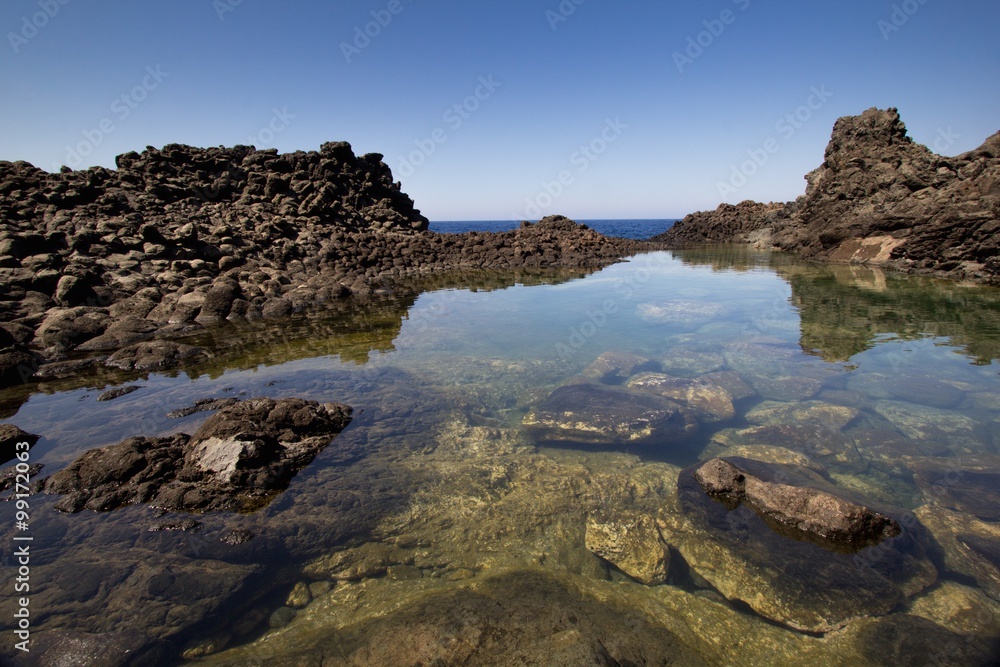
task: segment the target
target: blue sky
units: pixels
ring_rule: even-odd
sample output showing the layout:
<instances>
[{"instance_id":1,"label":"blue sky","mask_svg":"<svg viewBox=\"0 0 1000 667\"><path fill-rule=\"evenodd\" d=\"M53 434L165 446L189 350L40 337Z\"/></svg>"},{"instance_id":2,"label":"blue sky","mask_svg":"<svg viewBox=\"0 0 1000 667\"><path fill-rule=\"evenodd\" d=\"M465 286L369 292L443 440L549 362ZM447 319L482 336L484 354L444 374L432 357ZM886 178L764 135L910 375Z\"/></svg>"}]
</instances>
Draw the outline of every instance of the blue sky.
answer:
<instances>
[{"instance_id":1,"label":"blue sky","mask_svg":"<svg viewBox=\"0 0 1000 667\"><path fill-rule=\"evenodd\" d=\"M352 0L340 2L244 0L5 0L0 7L0 83L3 93L0 159L24 159L50 171L62 164L112 166L118 153L177 142L203 146L251 143L284 151L317 149L326 140L348 140L358 153L380 152L421 210L433 220L533 218L557 212L580 219L677 217L727 201L792 199L804 191L803 174L819 165L835 119L874 106L897 106L913 138L952 155L974 148L1000 128L1000 3L993 0L841 0L830 2L779 0L639 1L615 0Z\"/></svg>"}]
</instances>

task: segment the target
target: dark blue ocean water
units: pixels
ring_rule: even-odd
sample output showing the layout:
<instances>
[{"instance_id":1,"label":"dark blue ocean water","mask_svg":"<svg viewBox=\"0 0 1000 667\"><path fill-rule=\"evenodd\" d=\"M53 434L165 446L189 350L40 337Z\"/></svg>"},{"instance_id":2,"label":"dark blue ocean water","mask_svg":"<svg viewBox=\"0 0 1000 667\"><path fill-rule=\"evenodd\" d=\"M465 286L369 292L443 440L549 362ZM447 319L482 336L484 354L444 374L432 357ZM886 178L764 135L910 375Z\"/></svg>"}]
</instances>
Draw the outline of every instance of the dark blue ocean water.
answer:
<instances>
[{"instance_id":1,"label":"dark blue ocean water","mask_svg":"<svg viewBox=\"0 0 1000 667\"><path fill-rule=\"evenodd\" d=\"M619 219L617 220L582 220L578 221L607 236L611 236L635 239L647 239L663 232L670 228L677 221L673 219L655 219L635 220ZM485 231L496 232L513 230L520 226L520 222L509 220L490 220L488 221L464 221L430 222L430 230L442 233L463 233L473 231Z\"/></svg>"}]
</instances>

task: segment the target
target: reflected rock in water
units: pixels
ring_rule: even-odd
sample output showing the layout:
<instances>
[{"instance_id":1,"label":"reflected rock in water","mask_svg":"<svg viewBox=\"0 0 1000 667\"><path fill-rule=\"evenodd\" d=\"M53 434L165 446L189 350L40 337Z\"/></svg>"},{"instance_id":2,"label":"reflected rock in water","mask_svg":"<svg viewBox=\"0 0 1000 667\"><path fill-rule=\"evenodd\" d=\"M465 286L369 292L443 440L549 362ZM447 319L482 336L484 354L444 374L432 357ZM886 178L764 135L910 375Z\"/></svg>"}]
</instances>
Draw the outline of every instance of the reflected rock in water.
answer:
<instances>
[{"instance_id":1,"label":"reflected rock in water","mask_svg":"<svg viewBox=\"0 0 1000 667\"><path fill-rule=\"evenodd\" d=\"M784 253L761 250L741 245L715 245L672 251L673 255L689 266L709 266L716 271L772 270L791 286L791 303L800 313L802 350L828 361L844 361L874 346L876 341L887 336L906 339L933 336L948 338L976 363L985 364L1000 357L1000 289L908 275L876 268L853 265L822 265L806 263Z\"/></svg>"},{"instance_id":2,"label":"reflected rock in water","mask_svg":"<svg viewBox=\"0 0 1000 667\"><path fill-rule=\"evenodd\" d=\"M887 615L900 602L934 584L938 573L925 552L926 532L908 512L879 509L879 513L892 519L903 529L901 533L851 553L840 552L780 533L745 504L731 510L707 494L695 476L697 466L681 471L678 483L678 508L665 507L658 520L664 539L679 552L690 568L729 599L745 602L758 614L801 631L824 633L844 626L853 618ZM735 458L741 468L751 470L754 477L768 483L780 483L822 491L838 498L851 499L851 494L841 491L811 470L797 466L770 464Z\"/></svg>"}]
</instances>

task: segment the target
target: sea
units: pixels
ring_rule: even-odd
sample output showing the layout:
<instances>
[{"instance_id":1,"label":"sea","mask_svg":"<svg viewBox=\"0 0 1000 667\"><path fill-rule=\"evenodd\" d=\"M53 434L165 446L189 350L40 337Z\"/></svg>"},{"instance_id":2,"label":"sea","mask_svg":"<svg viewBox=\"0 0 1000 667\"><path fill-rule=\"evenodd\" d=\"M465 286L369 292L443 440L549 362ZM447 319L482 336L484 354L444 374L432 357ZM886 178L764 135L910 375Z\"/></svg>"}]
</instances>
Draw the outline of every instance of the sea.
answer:
<instances>
[{"instance_id":1,"label":"sea","mask_svg":"<svg viewBox=\"0 0 1000 667\"><path fill-rule=\"evenodd\" d=\"M584 224L606 236L644 240L664 232L671 228L677 220L673 219L597 219L593 220L578 220L579 223ZM507 220L453 221L431 221L430 230L442 233L453 233L457 234L476 231L500 232L513 230L520 226L520 221Z\"/></svg>"}]
</instances>

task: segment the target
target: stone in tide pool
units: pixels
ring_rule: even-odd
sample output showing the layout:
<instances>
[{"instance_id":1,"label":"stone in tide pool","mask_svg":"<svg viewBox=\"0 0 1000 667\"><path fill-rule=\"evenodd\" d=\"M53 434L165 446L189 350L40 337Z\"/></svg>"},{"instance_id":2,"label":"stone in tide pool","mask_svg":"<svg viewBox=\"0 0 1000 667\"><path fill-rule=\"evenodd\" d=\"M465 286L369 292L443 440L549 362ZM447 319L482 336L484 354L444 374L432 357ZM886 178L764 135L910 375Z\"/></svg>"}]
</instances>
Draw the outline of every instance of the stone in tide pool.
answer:
<instances>
[{"instance_id":1,"label":"stone in tide pool","mask_svg":"<svg viewBox=\"0 0 1000 667\"><path fill-rule=\"evenodd\" d=\"M698 423L692 411L676 402L652 394L596 384L582 383L559 387L523 418L525 430L537 440L592 445L619 446L681 440L698 432Z\"/></svg>"},{"instance_id":2,"label":"stone in tide pool","mask_svg":"<svg viewBox=\"0 0 1000 667\"><path fill-rule=\"evenodd\" d=\"M792 465L767 464L747 459L732 458L709 465L700 475L723 503L709 496L695 475L705 464L682 470L678 482L678 506L665 505L657 520L665 541L677 550L691 569L729 599L745 602L758 614L803 632L827 632L846 626L852 619L889 614L899 603L934 584L938 573L926 554L927 532L913 516L903 511L869 512L812 470ZM811 502L816 502L844 521L825 522L809 514ZM876 545L840 540L854 528L866 539L883 538ZM760 507L758 511L747 501L747 479L751 477L761 484L750 492ZM860 507L858 516L872 519L854 524L851 512L832 511ZM770 490L792 487L783 499L769 495ZM769 517L770 523L761 518L757 511ZM902 531L893 536L897 524Z\"/></svg>"},{"instance_id":3,"label":"stone in tide pool","mask_svg":"<svg viewBox=\"0 0 1000 667\"><path fill-rule=\"evenodd\" d=\"M723 459L715 458L701 465L693 474L709 496L723 500L733 510L743 502L769 524L784 534L797 539L803 539L833 548L844 547L851 551L869 544L876 544L884 538L898 536L902 530L896 521L870 509L821 490L761 480Z\"/></svg>"},{"instance_id":4,"label":"stone in tide pool","mask_svg":"<svg viewBox=\"0 0 1000 667\"><path fill-rule=\"evenodd\" d=\"M661 536L653 518L648 515L634 512L618 512L607 511L588 517L585 540L586 547L597 556L610 563L629 576L647 585L657 585L666 582L669 563L669 551Z\"/></svg>"}]
</instances>

